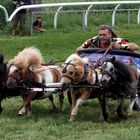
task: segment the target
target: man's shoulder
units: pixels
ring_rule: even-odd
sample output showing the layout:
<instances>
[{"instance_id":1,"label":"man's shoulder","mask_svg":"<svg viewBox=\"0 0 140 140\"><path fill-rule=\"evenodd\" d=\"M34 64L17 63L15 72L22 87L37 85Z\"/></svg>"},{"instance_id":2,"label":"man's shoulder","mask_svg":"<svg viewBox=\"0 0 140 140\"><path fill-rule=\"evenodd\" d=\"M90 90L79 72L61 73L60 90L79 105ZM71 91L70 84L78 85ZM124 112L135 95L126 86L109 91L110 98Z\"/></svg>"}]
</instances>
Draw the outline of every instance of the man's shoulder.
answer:
<instances>
[{"instance_id":1,"label":"man's shoulder","mask_svg":"<svg viewBox=\"0 0 140 140\"><path fill-rule=\"evenodd\" d=\"M97 36L95 36L91 38L93 39L91 40L96 40L100 37Z\"/></svg>"},{"instance_id":2,"label":"man's shoulder","mask_svg":"<svg viewBox=\"0 0 140 140\"><path fill-rule=\"evenodd\" d=\"M95 36L91 39L92 45L90 45L94 48L98 48L99 46L99 36Z\"/></svg>"}]
</instances>

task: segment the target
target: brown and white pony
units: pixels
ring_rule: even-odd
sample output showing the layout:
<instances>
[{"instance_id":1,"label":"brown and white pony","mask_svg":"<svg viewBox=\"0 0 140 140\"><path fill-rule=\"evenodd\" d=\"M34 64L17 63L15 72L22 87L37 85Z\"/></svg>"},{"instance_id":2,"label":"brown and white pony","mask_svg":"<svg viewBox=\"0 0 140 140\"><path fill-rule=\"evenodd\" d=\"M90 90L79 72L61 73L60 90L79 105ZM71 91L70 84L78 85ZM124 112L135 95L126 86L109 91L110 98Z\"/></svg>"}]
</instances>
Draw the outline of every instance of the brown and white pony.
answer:
<instances>
[{"instance_id":1,"label":"brown and white pony","mask_svg":"<svg viewBox=\"0 0 140 140\"><path fill-rule=\"evenodd\" d=\"M95 71L87 62L87 60L84 60L76 54L71 54L66 60L64 64L62 72L63 74L61 80L61 82L62 88L69 84L76 85L90 85L97 84L96 82L101 80L99 78L97 81L97 75L100 75L100 71ZM79 106L80 105L87 99L91 96L93 97L91 98L98 98L101 104L102 112L101 116L102 115L100 119L102 119L106 120L107 116L107 115L104 97L103 96L103 91L100 89L91 88L87 87L81 87L77 88L70 88L71 98L72 102L70 120L68 121L73 121L77 115Z\"/></svg>"},{"instance_id":2,"label":"brown and white pony","mask_svg":"<svg viewBox=\"0 0 140 140\"><path fill-rule=\"evenodd\" d=\"M53 67L45 65L45 64L41 65L42 60L42 56L40 52L37 48L31 47L30 48L26 48L22 51L17 54L14 59L9 61L8 65L9 69L8 75L6 83L9 88L13 88L17 86L34 87L38 86L40 87L44 87L43 85L47 84L48 83L55 83L60 82L61 77L62 73L61 72L61 68L58 66ZM43 99L48 97L52 104L54 111L56 108L53 98L53 92L51 91L46 91L48 92L42 91L35 91L30 89L27 94L27 97L24 99L23 106L19 112L18 114L20 115L24 115L26 112L29 116L31 113L30 103L32 100ZM61 110L63 110L63 101L64 97L63 94L59 94L60 98L59 97Z\"/></svg>"}]
</instances>

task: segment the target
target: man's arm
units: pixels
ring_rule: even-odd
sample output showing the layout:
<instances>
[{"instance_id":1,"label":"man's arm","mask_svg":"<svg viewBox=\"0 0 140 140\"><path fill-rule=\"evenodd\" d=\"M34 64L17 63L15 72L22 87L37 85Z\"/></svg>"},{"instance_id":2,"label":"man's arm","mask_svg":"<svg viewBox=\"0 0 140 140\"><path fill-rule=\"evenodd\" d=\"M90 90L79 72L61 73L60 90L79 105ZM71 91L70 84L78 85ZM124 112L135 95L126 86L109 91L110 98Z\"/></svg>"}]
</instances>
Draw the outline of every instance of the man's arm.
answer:
<instances>
[{"instance_id":1,"label":"man's arm","mask_svg":"<svg viewBox=\"0 0 140 140\"><path fill-rule=\"evenodd\" d=\"M76 49L76 52L84 48L89 48L87 47L91 46L92 42L92 39L89 39L85 41L81 46Z\"/></svg>"},{"instance_id":2,"label":"man's arm","mask_svg":"<svg viewBox=\"0 0 140 140\"><path fill-rule=\"evenodd\" d=\"M127 44L129 49L129 50L133 50L134 51L139 49L139 46L135 43L129 43Z\"/></svg>"},{"instance_id":3,"label":"man's arm","mask_svg":"<svg viewBox=\"0 0 140 140\"><path fill-rule=\"evenodd\" d=\"M139 49L139 46L138 45L134 43L130 43L128 42L124 44L120 44L116 42L113 42L112 44L112 48L117 49L121 49L134 51Z\"/></svg>"},{"instance_id":4,"label":"man's arm","mask_svg":"<svg viewBox=\"0 0 140 140\"><path fill-rule=\"evenodd\" d=\"M132 43L128 42L128 40L120 38L114 38L112 44L112 48L117 49L131 50L132 51L140 49L139 48L139 47L136 43Z\"/></svg>"}]
</instances>

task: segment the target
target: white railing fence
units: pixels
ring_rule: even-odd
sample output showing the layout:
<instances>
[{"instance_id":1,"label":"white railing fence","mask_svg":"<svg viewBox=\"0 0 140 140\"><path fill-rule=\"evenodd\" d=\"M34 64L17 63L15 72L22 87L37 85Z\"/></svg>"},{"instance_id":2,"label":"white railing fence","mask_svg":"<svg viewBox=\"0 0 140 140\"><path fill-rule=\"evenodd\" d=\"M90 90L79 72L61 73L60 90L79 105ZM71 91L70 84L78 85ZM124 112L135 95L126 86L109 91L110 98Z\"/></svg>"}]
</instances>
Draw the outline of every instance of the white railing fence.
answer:
<instances>
[{"instance_id":1,"label":"white railing fence","mask_svg":"<svg viewBox=\"0 0 140 140\"><path fill-rule=\"evenodd\" d=\"M63 8L64 7L81 6L79 7L83 6L87 6L87 9L85 9L85 15L84 13L83 24L85 28L88 24L88 14L93 6L95 7L97 5L114 5L114 9L112 13L112 26L115 26L115 20L116 12L118 11L117 9L122 5L129 5L131 4L136 5L140 4L140 1L100 1L96 2L75 2L69 3L71 2L65 3L54 3L42 4L26 5L19 7L9 16L7 10L1 5L0 4L0 9L2 9L3 10L5 15L5 19L7 22L11 22L14 17L18 11L20 11L22 9L30 9L47 8L58 7L56 11L55 10L54 23L54 28L57 28L58 16L60 12ZM138 9L137 18L137 24L140 24L140 9Z\"/></svg>"}]
</instances>

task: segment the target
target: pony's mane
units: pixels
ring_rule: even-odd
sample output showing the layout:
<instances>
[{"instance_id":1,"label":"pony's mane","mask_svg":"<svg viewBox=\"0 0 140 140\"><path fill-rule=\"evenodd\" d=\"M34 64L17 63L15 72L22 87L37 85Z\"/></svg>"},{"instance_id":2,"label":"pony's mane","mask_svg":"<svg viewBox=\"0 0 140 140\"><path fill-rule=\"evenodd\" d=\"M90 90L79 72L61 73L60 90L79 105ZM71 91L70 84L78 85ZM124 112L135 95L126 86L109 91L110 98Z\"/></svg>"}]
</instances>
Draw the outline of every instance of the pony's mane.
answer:
<instances>
[{"instance_id":1,"label":"pony's mane","mask_svg":"<svg viewBox=\"0 0 140 140\"><path fill-rule=\"evenodd\" d=\"M29 66L31 66L31 65L35 67L39 67L40 66L42 61L43 61L41 52L36 48L34 47L29 47L31 48L26 48L17 54L18 55L14 57L14 59L9 61L9 63L14 63L17 67L26 68Z\"/></svg>"},{"instance_id":2,"label":"pony's mane","mask_svg":"<svg viewBox=\"0 0 140 140\"><path fill-rule=\"evenodd\" d=\"M132 82L132 78L130 70L126 64L118 60L114 60L116 61L112 61L113 66L114 65L118 72L118 76L121 78L119 79L123 79L123 81L130 82Z\"/></svg>"},{"instance_id":3,"label":"pony's mane","mask_svg":"<svg viewBox=\"0 0 140 140\"><path fill-rule=\"evenodd\" d=\"M82 63L86 63L86 60L82 59L81 57L76 54L72 54L66 59L65 63L69 63L70 61L75 64Z\"/></svg>"}]
</instances>

